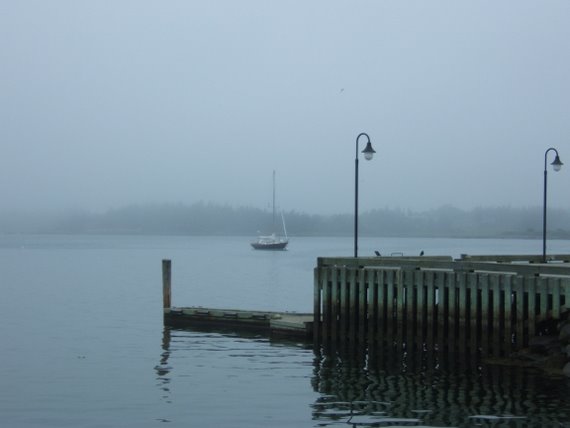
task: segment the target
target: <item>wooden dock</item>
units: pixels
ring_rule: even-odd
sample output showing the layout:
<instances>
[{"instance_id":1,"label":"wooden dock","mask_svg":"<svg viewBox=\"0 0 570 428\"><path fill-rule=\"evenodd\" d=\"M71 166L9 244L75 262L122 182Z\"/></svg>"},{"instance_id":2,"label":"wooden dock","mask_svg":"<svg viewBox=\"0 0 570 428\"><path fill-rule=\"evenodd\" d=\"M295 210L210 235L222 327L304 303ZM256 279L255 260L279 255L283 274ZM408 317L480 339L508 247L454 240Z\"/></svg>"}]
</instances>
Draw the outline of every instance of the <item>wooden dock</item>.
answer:
<instances>
[{"instance_id":1,"label":"wooden dock","mask_svg":"<svg viewBox=\"0 0 570 428\"><path fill-rule=\"evenodd\" d=\"M318 258L314 274L314 312L310 314L187 307L171 307L171 267L169 259L163 261L164 324L175 327L205 326L246 330L277 336L291 336L312 342L317 346L346 346L368 348L394 346L404 349L434 350L452 355L465 353L486 357L505 357L528 346L534 336L545 334L544 325L553 325L566 315L570 299L570 255L552 255L547 263L542 263L542 257L531 255L513 256L495 255L475 256L464 255L455 261L450 256L432 257L406 257Z\"/></svg>"},{"instance_id":2,"label":"wooden dock","mask_svg":"<svg viewBox=\"0 0 570 428\"><path fill-rule=\"evenodd\" d=\"M180 308L164 308L164 318L167 325L180 328L196 326L201 327L217 327L223 329L232 329L238 331L252 331L272 336L287 337L294 337L308 341L312 339L313 323L314 314L307 314L287 312L274 312L208 308L198 307L190 307Z\"/></svg>"},{"instance_id":3,"label":"wooden dock","mask_svg":"<svg viewBox=\"0 0 570 428\"><path fill-rule=\"evenodd\" d=\"M566 315L567 305L570 299L570 255L550 256L550 262L542 265L540 256L464 256L457 260L447 257L392 258L388 257L362 258L319 258L314 278L314 342L326 345L348 345L365 347L398 346L402 349L435 350L451 354L464 353L486 357L504 357L529 346L530 339L543 333L542 325L555 325L557 320Z\"/></svg>"}]
</instances>

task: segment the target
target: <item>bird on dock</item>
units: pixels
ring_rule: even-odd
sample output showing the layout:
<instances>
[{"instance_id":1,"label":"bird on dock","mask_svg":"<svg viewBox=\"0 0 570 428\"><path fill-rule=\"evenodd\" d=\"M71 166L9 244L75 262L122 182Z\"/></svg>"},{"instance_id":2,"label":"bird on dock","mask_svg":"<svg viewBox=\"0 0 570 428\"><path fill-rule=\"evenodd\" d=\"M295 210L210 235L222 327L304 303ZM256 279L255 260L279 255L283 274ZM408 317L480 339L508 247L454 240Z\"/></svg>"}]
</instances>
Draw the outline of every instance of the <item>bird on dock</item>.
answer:
<instances>
[{"instance_id":1,"label":"bird on dock","mask_svg":"<svg viewBox=\"0 0 570 428\"><path fill-rule=\"evenodd\" d=\"M423 256L424 255L424 251L423 250L420 252L420 256Z\"/></svg>"},{"instance_id":2,"label":"bird on dock","mask_svg":"<svg viewBox=\"0 0 570 428\"><path fill-rule=\"evenodd\" d=\"M379 251L375 250L374 252L376 256L380 257L381 255Z\"/></svg>"}]
</instances>

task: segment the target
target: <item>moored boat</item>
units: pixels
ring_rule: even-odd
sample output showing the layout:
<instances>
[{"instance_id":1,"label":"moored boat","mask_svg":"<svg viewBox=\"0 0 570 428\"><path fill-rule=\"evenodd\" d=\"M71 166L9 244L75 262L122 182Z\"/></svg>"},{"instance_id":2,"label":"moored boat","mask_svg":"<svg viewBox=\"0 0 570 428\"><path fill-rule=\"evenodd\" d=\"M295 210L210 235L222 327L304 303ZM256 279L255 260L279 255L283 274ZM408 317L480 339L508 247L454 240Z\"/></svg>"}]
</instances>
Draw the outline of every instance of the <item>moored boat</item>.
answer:
<instances>
[{"instance_id":1,"label":"moored boat","mask_svg":"<svg viewBox=\"0 0 570 428\"><path fill-rule=\"evenodd\" d=\"M281 214L282 224L283 228L284 236L279 236L274 232L269 235L260 235L254 242L250 242L252 247L257 250L285 250L288 244L288 239L286 230L285 221L282 212ZM273 230L275 230L275 171L273 171Z\"/></svg>"}]
</instances>

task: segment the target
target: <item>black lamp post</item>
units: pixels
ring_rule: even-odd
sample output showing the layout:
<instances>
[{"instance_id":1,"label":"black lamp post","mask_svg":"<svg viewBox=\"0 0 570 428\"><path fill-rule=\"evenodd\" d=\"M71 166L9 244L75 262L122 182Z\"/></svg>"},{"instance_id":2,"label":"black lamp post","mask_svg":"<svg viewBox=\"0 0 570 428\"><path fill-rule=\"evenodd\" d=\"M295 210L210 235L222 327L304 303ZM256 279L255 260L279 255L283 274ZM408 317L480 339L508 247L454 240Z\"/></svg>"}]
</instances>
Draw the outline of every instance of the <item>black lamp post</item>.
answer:
<instances>
[{"instance_id":1,"label":"black lamp post","mask_svg":"<svg viewBox=\"0 0 570 428\"><path fill-rule=\"evenodd\" d=\"M547 263L546 256L546 246L547 212L547 158L548 152L553 151L555 152L555 159L551 164L555 172L559 171L563 164L560 160L558 152L555 148L550 148L545 151L544 170L544 180L543 203L543 249L542 258L544 263Z\"/></svg>"},{"instance_id":2,"label":"black lamp post","mask_svg":"<svg viewBox=\"0 0 570 428\"><path fill-rule=\"evenodd\" d=\"M360 137L365 136L367 140L367 144L365 148L362 152L366 160L371 160L375 152L376 151L372 148L369 136L365 133L360 133L356 139L356 145L355 168L355 197L354 230L354 258L358 257L358 166L359 162L358 157L358 145Z\"/></svg>"}]
</instances>

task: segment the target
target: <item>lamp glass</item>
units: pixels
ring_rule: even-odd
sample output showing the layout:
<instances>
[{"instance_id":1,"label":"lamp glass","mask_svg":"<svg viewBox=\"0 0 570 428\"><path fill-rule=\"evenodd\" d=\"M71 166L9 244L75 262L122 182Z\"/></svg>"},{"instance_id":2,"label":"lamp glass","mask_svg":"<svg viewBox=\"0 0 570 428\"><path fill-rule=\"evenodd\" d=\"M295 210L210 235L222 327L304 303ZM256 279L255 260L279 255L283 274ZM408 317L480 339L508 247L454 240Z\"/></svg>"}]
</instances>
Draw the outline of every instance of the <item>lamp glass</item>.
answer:
<instances>
[{"instance_id":1,"label":"lamp glass","mask_svg":"<svg viewBox=\"0 0 570 428\"><path fill-rule=\"evenodd\" d=\"M560 160L559 156L557 155L554 160L551 164L552 166L554 171L559 171L561 168L563 164Z\"/></svg>"},{"instance_id":2,"label":"lamp glass","mask_svg":"<svg viewBox=\"0 0 570 428\"><path fill-rule=\"evenodd\" d=\"M364 150L361 152L364 154L364 158L367 160L371 160L372 159L375 152L375 151L372 147L370 141L369 141L366 146Z\"/></svg>"}]
</instances>

